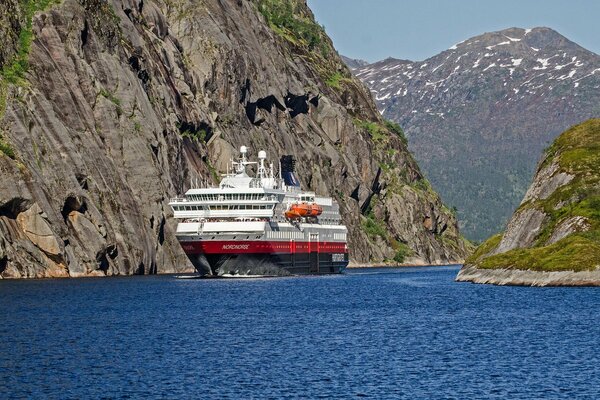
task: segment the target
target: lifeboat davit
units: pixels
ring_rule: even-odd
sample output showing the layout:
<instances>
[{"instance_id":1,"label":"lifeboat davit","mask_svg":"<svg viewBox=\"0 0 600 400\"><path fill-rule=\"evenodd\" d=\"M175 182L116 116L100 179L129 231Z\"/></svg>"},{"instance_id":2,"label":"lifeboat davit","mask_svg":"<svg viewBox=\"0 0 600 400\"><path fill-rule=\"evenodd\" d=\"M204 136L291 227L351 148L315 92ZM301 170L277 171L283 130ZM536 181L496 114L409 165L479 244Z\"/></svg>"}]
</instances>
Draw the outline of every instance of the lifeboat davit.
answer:
<instances>
[{"instance_id":1,"label":"lifeboat davit","mask_svg":"<svg viewBox=\"0 0 600 400\"><path fill-rule=\"evenodd\" d=\"M323 212L323 208L319 205L315 203L310 204L308 203L297 203L291 205L289 209L285 212L285 216L289 219L298 219L302 217L315 217L319 216Z\"/></svg>"}]
</instances>

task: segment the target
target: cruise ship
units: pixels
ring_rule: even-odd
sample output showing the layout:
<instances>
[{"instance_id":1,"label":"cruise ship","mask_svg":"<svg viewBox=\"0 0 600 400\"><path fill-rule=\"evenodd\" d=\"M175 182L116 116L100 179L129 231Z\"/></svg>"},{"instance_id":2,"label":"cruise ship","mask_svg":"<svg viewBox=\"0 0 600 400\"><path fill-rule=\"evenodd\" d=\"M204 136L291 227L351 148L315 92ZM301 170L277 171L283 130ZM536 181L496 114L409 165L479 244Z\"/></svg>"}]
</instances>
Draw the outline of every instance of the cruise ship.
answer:
<instances>
[{"instance_id":1,"label":"cruise ship","mask_svg":"<svg viewBox=\"0 0 600 400\"><path fill-rule=\"evenodd\" d=\"M239 159L231 161L231 165L223 176L218 187L193 187L182 197L172 199L169 203L178 222L176 237L199 274L217 276L244 275L278 276L308 274L328 274L341 273L348 264L347 229L342 223L337 202L330 197L318 196L313 192L303 191L295 174L295 159L288 155L281 156L277 176L273 164L266 165L266 151L258 151L258 161L247 161L248 148L241 146ZM249 175L250 170L256 170L254 176Z\"/></svg>"}]
</instances>

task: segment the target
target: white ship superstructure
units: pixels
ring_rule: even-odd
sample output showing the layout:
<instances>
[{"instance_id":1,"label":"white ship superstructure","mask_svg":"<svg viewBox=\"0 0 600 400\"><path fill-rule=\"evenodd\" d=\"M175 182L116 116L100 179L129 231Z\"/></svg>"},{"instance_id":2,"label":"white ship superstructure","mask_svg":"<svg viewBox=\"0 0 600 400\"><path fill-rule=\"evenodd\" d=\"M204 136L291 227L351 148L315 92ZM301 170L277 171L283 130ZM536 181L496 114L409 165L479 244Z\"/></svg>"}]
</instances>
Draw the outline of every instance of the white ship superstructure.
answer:
<instances>
[{"instance_id":1,"label":"white ship superstructure","mask_svg":"<svg viewBox=\"0 0 600 400\"><path fill-rule=\"evenodd\" d=\"M258 153L259 162L247 161L247 147L241 146L239 160L231 162L231 171L224 175L218 187L194 188L187 191L184 197L172 199L170 203L175 217L180 220L176 235L187 255L200 273L215 275L229 274L252 275L319 274L341 272L348 265L347 229L341 222L338 204L331 197L317 196L314 192L302 191L294 173L295 163L291 156L282 156L279 167L279 176L275 177L274 164L265 165L266 152L262 151ZM257 171L254 177L248 175L248 166L254 166Z\"/></svg>"}]
</instances>

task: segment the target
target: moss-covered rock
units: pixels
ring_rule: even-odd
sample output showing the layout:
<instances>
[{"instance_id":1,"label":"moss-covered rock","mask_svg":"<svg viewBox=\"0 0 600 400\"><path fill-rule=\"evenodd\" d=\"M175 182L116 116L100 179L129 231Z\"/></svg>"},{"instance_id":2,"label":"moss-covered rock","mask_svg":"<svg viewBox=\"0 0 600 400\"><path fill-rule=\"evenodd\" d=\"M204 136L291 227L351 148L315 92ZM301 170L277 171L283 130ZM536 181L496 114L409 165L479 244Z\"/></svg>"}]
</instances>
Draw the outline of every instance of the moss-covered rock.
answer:
<instances>
[{"instance_id":1,"label":"moss-covered rock","mask_svg":"<svg viewBox=\"0 0 600 400\"><path fill-rule=\"evenodd\" d=\"M504 233L493 237L484 242L466 262L466 269L473 268L488 270L523 270L547 272L572 271L576 272L587 271L598 272L598 281L600 285L600 119L591 119L568 130L558 137L546 151L543 159L539 165L535 178L523 201L511 219ZM465 278L462 272L460 278Z\"/></svg>"}]
</instances>

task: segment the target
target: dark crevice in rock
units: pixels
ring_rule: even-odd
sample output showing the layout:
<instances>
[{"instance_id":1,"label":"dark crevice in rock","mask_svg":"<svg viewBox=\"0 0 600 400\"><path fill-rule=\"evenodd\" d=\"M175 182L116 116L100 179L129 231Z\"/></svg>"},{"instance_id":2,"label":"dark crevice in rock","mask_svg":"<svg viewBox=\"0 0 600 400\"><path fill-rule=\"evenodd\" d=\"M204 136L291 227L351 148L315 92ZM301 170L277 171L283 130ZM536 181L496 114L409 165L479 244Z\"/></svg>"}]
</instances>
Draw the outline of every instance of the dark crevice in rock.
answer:
<instances>
[{"instance_id":1,"label":"dark crevice in rock","mask_svg":"<svg viewBox=\"0 0 600 400\"><path fill-rule=\"evenodd\" d=\"M147 70L143 69L141 64L140 57L133 55L129 57L128 62L133 71L136 71L138 79L142 82L144 89L147 90L147 84L150 79L150 75L148 74Z\"/></svg>"},{"instance_id":2,"label":"dark crevice in rock","mask_svg":"<svg viewBox=\"0 0 600 400\"><path fill-rule=\"evenodd\" d=\"M373 196L380 193L381 189L381 185L379 181L382 171L379 167L376 175L373 181L371 189L371 192L361 207L361 214L364 215L368 212L370 208L370 204Z\"/></svg>"},{"instance_id":3,"label":"dark crevice in rock","mask_svg":"<svg viewBox=\"0 0 600 400\"><path fill-rule=\"evenodd\" d=\"M115 259L118 255L119 253L116 244L112 244L108 246L107 245L106 252L110 259Z\"/></svg>"},{"instance_id":4,"label":"dark crevice in rock","mask_svg":"<svg viewBox=\"0 0 600 400\"><path fill-rule=\"evenodd\" d=\"M159 228L158 237L159 245L163 245L165 238L165 233L164 231L166 220L164 216L161 219L160 225Z\"/></svg>"},{"instance_id":5,"label":"dark crevice in rock","mask_svg":"<svg viewBox=\"0 0 600 400\"><path fill-rule=\"evenodd\" d=\"M273 112L272 111L273 106L275 106L281 111L285 111L286 107L278 101L278 100L274 95L270 95L268 96L263 98L257 99L256 104L257 108L265 110L269 112Z\"/></svg>"},{"instance_id":6,"label":"dark crevice in rock","mask_svg":"<svg viewBox=\"0 0 600 400\"><path fill-rule=\"evenodd\" d=\"M376 194L378 194L381 190L381 185L379 181L381 174L382 170L379 167L376 175L373 181L372 188L371 186L371 191Z\"/></svg>"},{"instance_id":7,"label":"dark crevice in rock","mask_svg":"<svg viewBox=\"0 0 600 400\"><path fill-rule=\"evenodd\" d=\"M138 12L141 14L143 10L144 4L144 0L140 0L139 4L138 5Z\"/></svg>"},{"instance_id":8,"label":"dark crevice in rock","mask_svg":"<svg viewBox=\"0 0 600 400\"><path fill-rule=\"evenodd\" d=\"M246 102L246 98L250 97L251 84L249 79L246 79L245 83L240 89L240 104L242 104Z\"/></svg>"},{"instance_id":9,"label":"dark crevice in rock","mask_svg":"<svg viewBox=\"0 0 600 400\"><path fill-rule=\"evenodd\" d=\"M69 214L73 211L77 211L83 214L87 211L87 207L86 203L84 199L78 196L68 196L64 203L61 213L66 223Z\"/></svg>"},{"instance_id":10,"label":"dark crevice in rock","mask_svg":"<svg viewBox=\"0 0 600 400\"><path fill-rule=\"evenodd\" d=\"M320 95L319 95L312 97L309 101L310 103L316 107L318 107L319 103Z\"/></svg>"},{"instance_id":11,"label":"dark crevice in rock","mask_svg":"<svg viewBox=\"0 0 600 400\"><path fill-rule=\"evenodd\" d=\"M264 118L256 119L257 107L256 103L250 102L248 102L245 107L246 114L250 122L256 126L260 126L265 120Z\"/></svg>"},{"instance_id":12,"label":"dark crevice in rock","mask_svg":"<svg viewBox=\"0 0 600 400\"><path fill-rule=\"evenodd\" d=\"M260 126L265 120L262 118L258 120L256 120L256 115L257 107L256 103L248 102L245 107L246 115L249 121L256 126Z\"/></svg>"},{"instance_id":13,"label":"dark crevice in rock","mask_svg":"<svg viewBox=\"0 0 600 400\"><path fill-rule=\"evenodd\" d=\"M84 22L84 27L82 31L81 32L81 38L82 48L87 44L88 40L89 32L89 27L88 22L86 19Z\"/></svg>"},{"instance_id":14,"label":"dark crevice in rock","mask_svg":"<svg viewBox=\"0 0 600 400\"><path fill-rule=\"evenodd\" d=\"M30 206L30 201L22 198L14 198L3 204L0 207L0 217L2 216L6 217L10 219L14 219L22 212L26 211Z\"/></svg>"},{"instance_id":15,"label":"dark crevice in rock","mask_svg":"<svg viewBox=\"0 0 600 400\"><path fill-rule=\"evenodd\" d=\"M289 112L291 117L293 118L300 114L308 114L309 110L308 100L309 96L307 94L303 95L295 95L289 92L288 93L285 99L285 103L286 107L290 110Z\"/></svg>"},{"instance_id":16,"label":"dark crevice in rock","mask_svg":"<svg viewBox=\"0 0 600 400\"><path fill-rule=\"evenodd\" d=\"M351 194L350 197L357 201L359 201L359 196L360 184L356 186L356 187Z\"/></svg>"},{"instance_id":17,"label":"dark crevice in rock","mask_svg":"<svg viewBox=\"0 0 600 400\"><path fill-rule=\"evenodd\" d=\"M8 265L8 259L6 256L2 258L0 258L0 275L5 271Z\"/></svg>"},{"instance_id":18,"label":"dark crevice in rock","mask_svg":"<svg viewBox=\"0 0 600 400\"><path fill-rule=\"evenodd\" d=\"M83 190L89 190L88 179L89 178L85 175L81 174L77 174L76 177L77 180L80 186Z\"/></svg>"},{"instance_id":19,"label":"dark crevice in rock","mask_svg":"<svg viewBox=\"0 0 600 400\"><path fill-rule=\"evenodd\" d=\"M96 261L98 264L98 269L103 271L106 274L108 270L109 266L109 262L107 257L106 250L103 250L98 253L96 257Z\"/></svg>"},{"instance_id":20,"label":"dark crevice in rock","mask_svg":"<svg viewBox=\"0 0 600 400\"><path fill-rule=\"evenodd\" d=\"M154 229L154 225L155 219L153 215L150 219L150 229Z\"/></svg>"},{"instance_id":21,"label":"dark crevice in rock","mask_svg":"<svg viewBox=\"0 0 600 400\"><path fill-rule=\"evenodd\" d=\"M140 80L141 80L143 84L145 89L146 89L146 85L150 79L150 75L148 73L145 69L141 70L140 70L137 75Z\"/></svg>"},{"instance_id":22,"label":"dark crevice in rock","mask_svg":"<svg viewBox=\"0 0 600 400\"><path fill-rule=\"evenodd\" d=\"M145 273L145 264L142 262L140 262L137 269L135 273L137 275L144 275Z\"/></svg>"},{"instance_id":23,"label":"dark crevice in rock","mask_svg":"<svg viewBox=\"0 0 600 400\"><path fill-rule=\"evenodd\" d=\"M133 55L129 57L128 62L132 69L136 71L140 71L141 68L139 59L137 56Z\"/></svg>"},{"instance_id":24,"label":"dark crevice in rock","mask_svg":"<svg viewBox=\"0 0 600 400\"><path fill-rule=\"evenodd\" d=\"M155 157L156 158L158 159L158 155L159 149L158 145L156 145L150 144L151 150L152 150Z\"/></svg>"},{"instance_id":25,"label":"dark crevice in rock","mask_svg":"<svg viewBox=\"0 0 600 400\"><path fill-rule=\"evenodd\" d=\"M98 252L96 256L96 261L98 264L98 269L103 271L106 274L110 266L109 258L114 260L118 255L118 249L115 244L111 244L104 249Z\"/></svg>"},{"instance_id":26,"label":"dark crevice in rock","mask_svg":"<svg viewBox=\"0 0 600 400\"><path fill-rule=\"evenodd\" d=\"M447 223L444 223L441 228L439 232L439 235L441 235L446 231L448 227Z\"/></svg>"},{"instance_id":27,"label":"dark crevice in rock","mask_svg":"<svg viewBox=\"0 0 600 400\"><path fill-rule=\"evenodd\" d=\"M132 17L133 10L129 8L125 8L127 9L123 9L124 12L128 18L131 22L134 22L133 15Z\"/></svg>"}]
</instances>

